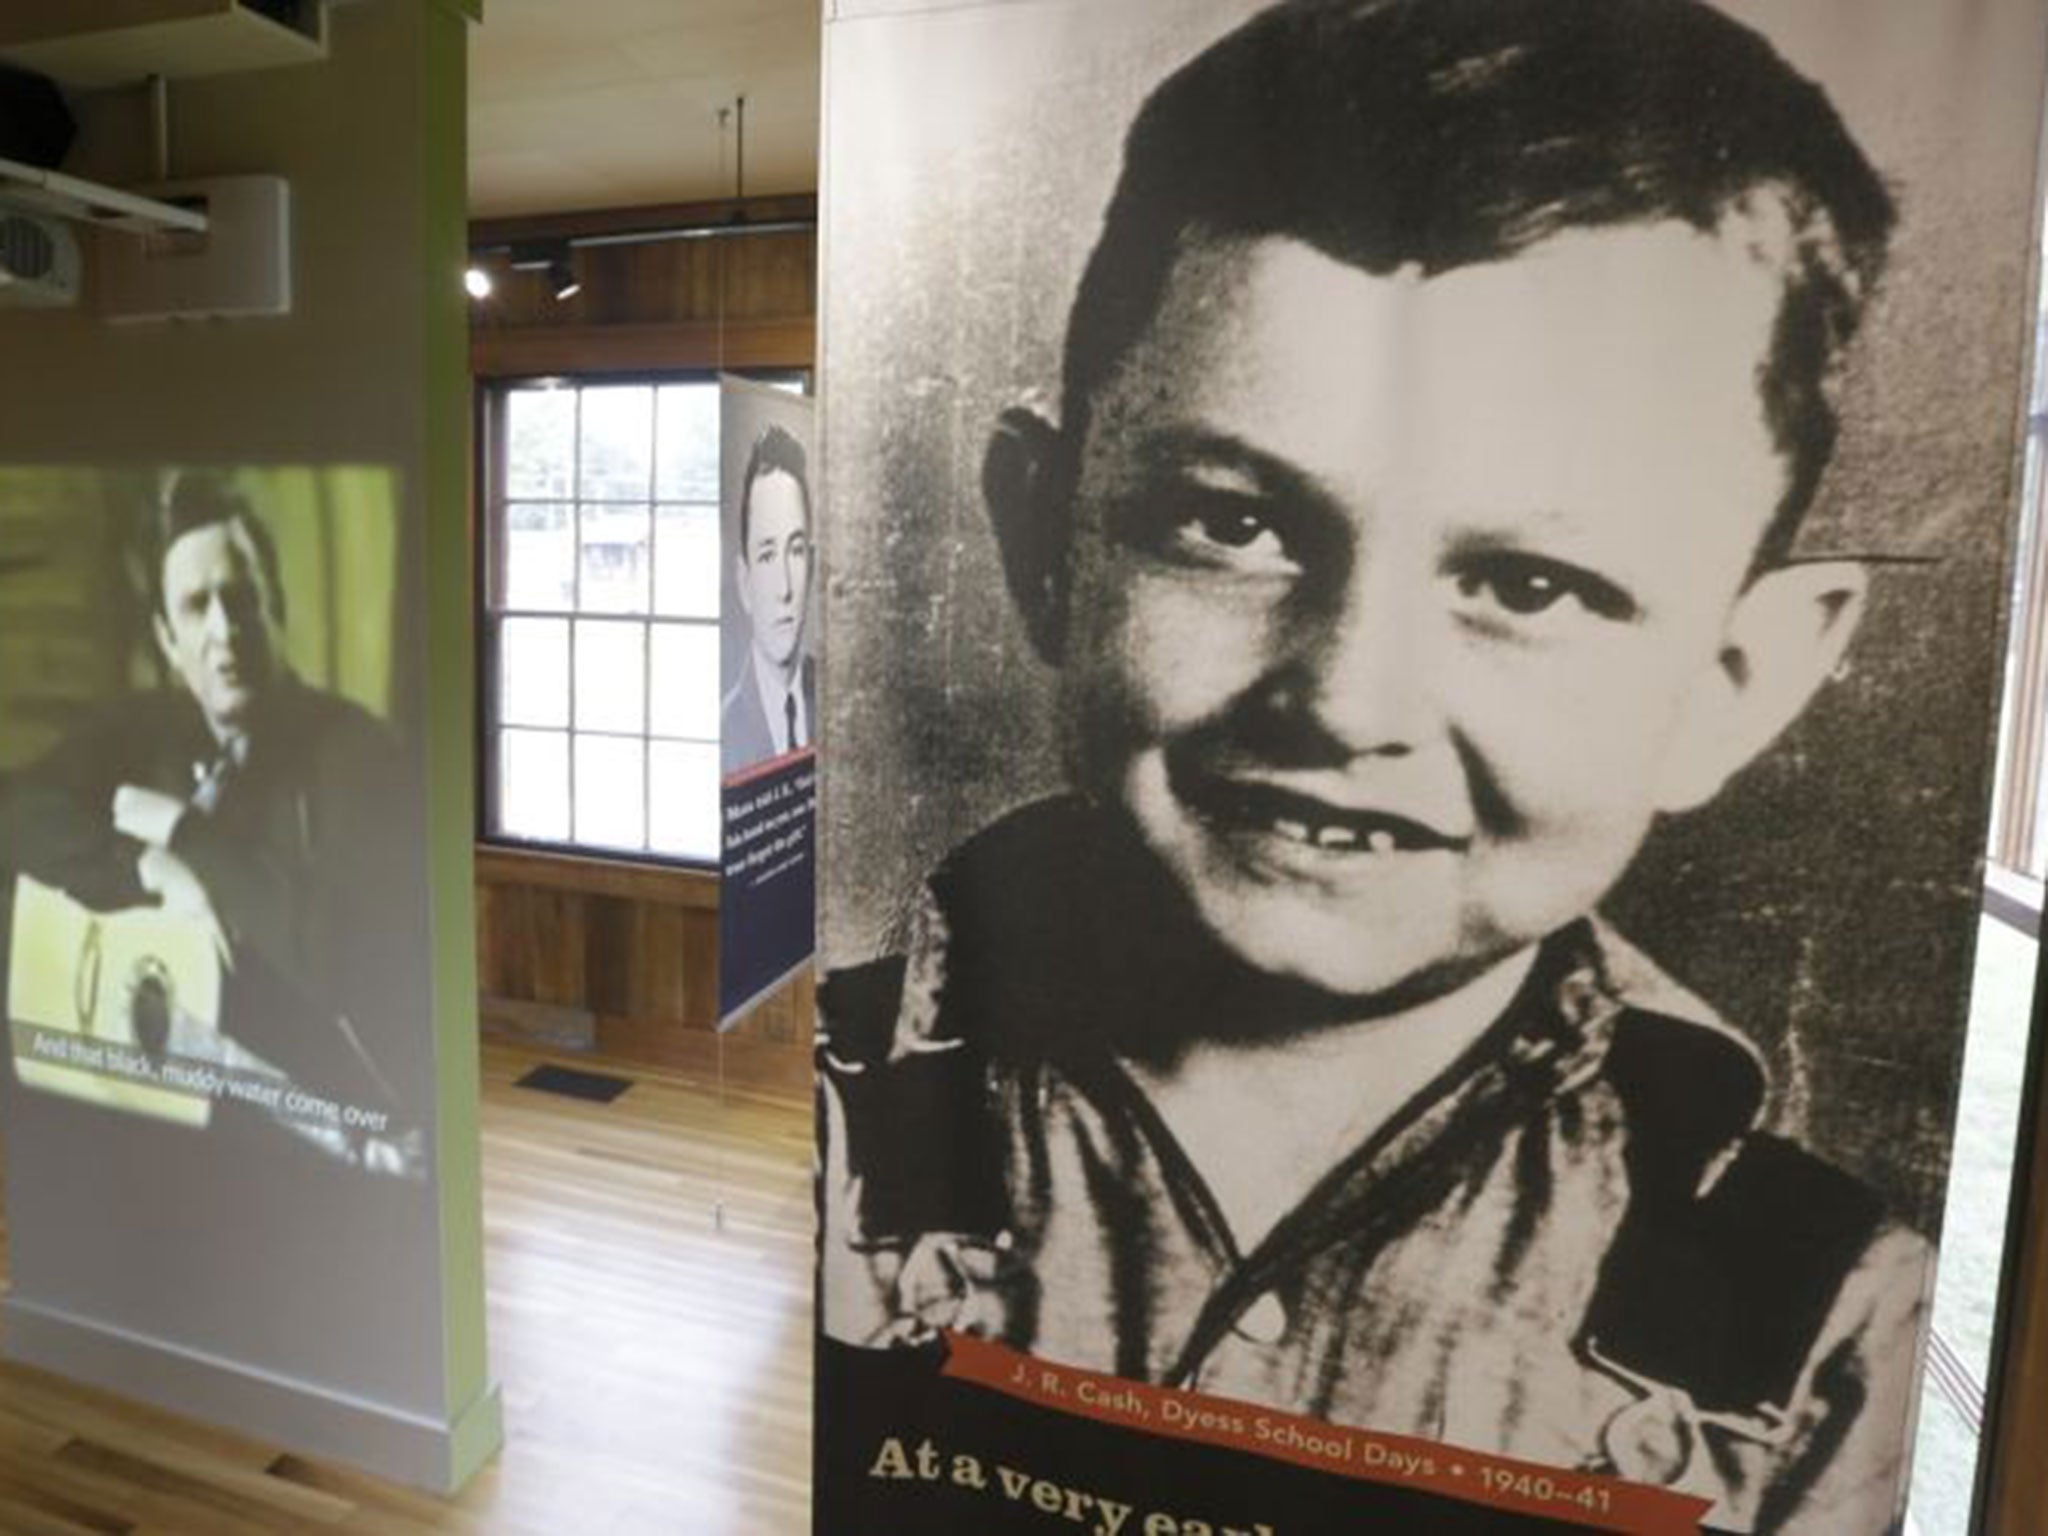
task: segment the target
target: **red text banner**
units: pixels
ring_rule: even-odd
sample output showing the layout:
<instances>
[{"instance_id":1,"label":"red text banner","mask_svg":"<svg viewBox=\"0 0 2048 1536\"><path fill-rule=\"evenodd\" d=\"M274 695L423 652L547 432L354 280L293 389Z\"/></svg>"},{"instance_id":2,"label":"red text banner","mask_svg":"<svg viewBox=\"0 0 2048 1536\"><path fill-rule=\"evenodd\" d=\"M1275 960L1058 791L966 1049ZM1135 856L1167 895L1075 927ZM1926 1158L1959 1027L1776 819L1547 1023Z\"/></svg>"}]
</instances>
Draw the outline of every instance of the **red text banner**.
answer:
<instances>
[{"instance_id":1,"label":"red text banner","mask_svg":"<svg viewBox=\"0 0 2048 1536\"><path fill-rule=\"evenodd\" d=\"M1481 1505L1633 1536L1695 1536L1710 1505L1700 1498L1608 1477L1577 1473L1420 1439L1370 1432L1184 1390L1156 1387L1037 1359L980 1339L949 1332L944 1375L1070 1415L1193 1443L1224 1447L1366 1482L1402 1486Z\"/></svg>"}]
</instances>

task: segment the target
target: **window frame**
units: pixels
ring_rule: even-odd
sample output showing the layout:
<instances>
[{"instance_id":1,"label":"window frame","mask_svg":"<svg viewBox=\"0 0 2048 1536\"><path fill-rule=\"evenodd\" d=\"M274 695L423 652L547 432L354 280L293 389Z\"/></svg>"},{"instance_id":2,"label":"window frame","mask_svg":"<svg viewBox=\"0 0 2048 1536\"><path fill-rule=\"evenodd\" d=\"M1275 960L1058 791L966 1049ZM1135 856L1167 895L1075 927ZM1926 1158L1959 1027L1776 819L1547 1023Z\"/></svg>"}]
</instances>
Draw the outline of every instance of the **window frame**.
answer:
<instances>
[{"instance_id":1,"label":"window frame","mask_svg":"<svg viewBox=\"0 0 2048 1536\"><path fill-rule=\"evenodd\" d=\"M2018 525L2015 529L2006 645L2008 662L2002 697L1988 852L1993 863L2028 880L2039 881L2048 850L2043 849L2044 754L2048 754L2048 525L2043 502L2048 496L2048 412L2034 406L2026 416Z\"/></svg>"},{"instance_id":2,"label":"window frame","mask_svg":"<svg viewBox=\"0 0 2048 1536\"><path fill-rule=\"evenodd\" d=\"M650 611L628 614L585 611L579 606L539 615L498 605L504 577L507 462L506 402L515 390L538 388L654 387L716 383L725 376L772 384L797 384L808 397L815 383L809 367L753 367L741 369L680 366L675 368L479 375L474 378L473 555L473 619L475 626L475 842L480 849L512 855L527 853L597 864L625 864L663 871L716 875L721 863L716 855L704 858L583 842L523 837L498 831L501 741L504 730L523 728L503 722L498 684L502 624L507 617L559 618L572 625L587 620L637 623L648 636L645 688L652 690L652 632L660 624L723 626L723 613L704 619L665 617ZM575 668L572 643L568 691L569 717L563 731L570 741L571 833L574 829L574 753L579 734L654 742L649 712L639 733L578 731L575 713ZM651 772L643 782L644 811L651 812L654 788ZM580 587L581 539L572 544ZM722 503L713 503L722 527Z\"/></svg>"}]
</instances>

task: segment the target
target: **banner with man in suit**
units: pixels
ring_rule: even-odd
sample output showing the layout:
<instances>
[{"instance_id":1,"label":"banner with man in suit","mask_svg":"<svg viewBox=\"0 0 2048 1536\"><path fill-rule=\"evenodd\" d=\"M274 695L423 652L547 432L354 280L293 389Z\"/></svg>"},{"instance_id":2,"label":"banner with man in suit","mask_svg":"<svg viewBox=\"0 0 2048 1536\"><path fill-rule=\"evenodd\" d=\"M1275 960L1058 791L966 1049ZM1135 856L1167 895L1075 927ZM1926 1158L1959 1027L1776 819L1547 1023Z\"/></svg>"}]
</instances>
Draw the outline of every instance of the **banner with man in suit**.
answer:
<instances>
[{"instance_id":1,"label":"banner with man in suit","mask_svg":"<svg viewBox=\"0 0 2048 1536\"><path fill-rule=\"evenodd\" d=\"M722 1028L733 1024L812 955L815 905L814 855L816 675L813 611L812 401L783 390L728 377L724 382L721 413L722 521L730 585L723 608L721 746L724 861L721 914L720 1015Z\"/></svg>"}]
</instances>

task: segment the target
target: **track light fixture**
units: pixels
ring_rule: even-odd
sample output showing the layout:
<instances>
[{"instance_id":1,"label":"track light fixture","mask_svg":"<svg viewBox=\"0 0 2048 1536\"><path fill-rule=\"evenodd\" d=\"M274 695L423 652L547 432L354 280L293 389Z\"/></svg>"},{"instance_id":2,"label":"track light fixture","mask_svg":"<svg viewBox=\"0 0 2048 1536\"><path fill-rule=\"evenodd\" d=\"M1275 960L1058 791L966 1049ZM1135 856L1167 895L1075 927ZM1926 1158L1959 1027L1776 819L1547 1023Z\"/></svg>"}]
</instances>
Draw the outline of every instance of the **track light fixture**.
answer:
<instances>
[{"instance_id":1,"label":"track light fixture","mask_svg":"<svg viewBox=\"0 0 2048 1536\"><path fill-rule=\"evenodd\" d=\"M815 232L818 223L814 211L757 220L748 217L745 180L746 98L742 94L728 107L720 107L717 113L721 137L732 127L735 140L735 179L733 199L722 216L709 216L697 221L609 229L597 232L472 245L471 258L504 256L514 271L544 271L555 299L564 301L579 292L582 284L574 268L574 252L584 248L630 246L679 240L699 240L741 236ZM561 228L561 220L549 220L548 227Z\"/></svg>"},{"instance_id":2,"label":"track light fixture","mask_svg":"<svg viewBox=\"0 0 2048 1536\"><path fill-rule=\"evenodd\" d=\"M571 243L565 239L541 242L517 244L510 247L507 256L509 266L515 271L544 273L549 290L557 301L567 300L580 291L581 283L575 268Z\"/></svg>"}]
</instances>

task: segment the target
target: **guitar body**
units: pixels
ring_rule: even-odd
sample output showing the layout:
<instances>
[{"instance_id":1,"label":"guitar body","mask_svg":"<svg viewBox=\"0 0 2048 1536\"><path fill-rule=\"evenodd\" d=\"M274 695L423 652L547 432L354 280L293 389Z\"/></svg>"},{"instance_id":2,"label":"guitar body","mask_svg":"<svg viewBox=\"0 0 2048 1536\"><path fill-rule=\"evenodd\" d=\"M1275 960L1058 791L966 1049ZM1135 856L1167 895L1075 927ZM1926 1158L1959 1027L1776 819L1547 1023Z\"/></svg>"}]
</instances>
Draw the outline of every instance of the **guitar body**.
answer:
<instances>
[{"instance_id":1,"label":"guitar body","mask_svg":"<svg viewBox=\"0 0 2048 1536\"><path fill-rule=\"evenodd\" d=\"M245 1065L252 1059L219 1032L224 972L205 926L148 906L108 914L91 911L60 891L22 875L15 886L7 1008L16 1071L26 1087L197 1128L210 1123L215 1099L206 1092L161 1085L156 1079L165 1066Z\"/></svg>"}]
</instances>

